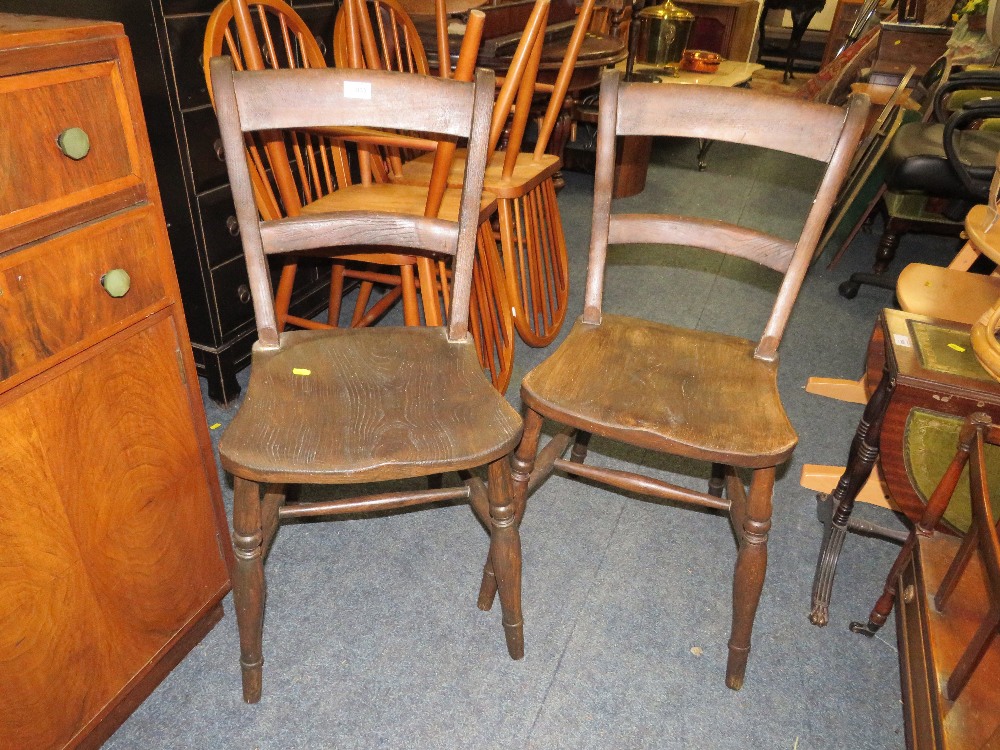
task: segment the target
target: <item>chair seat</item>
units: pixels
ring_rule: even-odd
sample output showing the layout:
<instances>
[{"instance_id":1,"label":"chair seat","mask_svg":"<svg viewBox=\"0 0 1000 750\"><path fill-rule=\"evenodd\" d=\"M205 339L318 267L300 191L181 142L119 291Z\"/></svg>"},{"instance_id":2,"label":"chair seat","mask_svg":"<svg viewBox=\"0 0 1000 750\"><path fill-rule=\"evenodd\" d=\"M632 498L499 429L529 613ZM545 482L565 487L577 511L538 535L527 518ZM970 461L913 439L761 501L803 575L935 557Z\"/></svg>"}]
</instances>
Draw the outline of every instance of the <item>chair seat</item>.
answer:
<instances>
[{"instance_id":1,"label":"chair seat","mask_svg":"<svg viewBox=\"0 0 1000 750\"><path fill-rule=\"evenodd\" d=\"M250 381L243 404L222 439L219 452L224 469L257 482L337 483L338 477L349 483L406 478L481 466L506 455L516 444L521 434L521 418L484 376L471 339L451 344L442 327L386 327L374 329L339 329L283 333L281 350L254 349Z\"/></svg>"},{"instance_id":2,"label":"chair seat","mask_svg":"<svg viewBox=\"0 0 1000 750\"><path fill-rule=\"evenodd\" d=\"M907 312L972 325L988 310L1000 300L1000 277L989 276L927 264L911 263L902 270L896 285L896 294L901 308Z\"/></svg>"},{"instance_id":3,"label":"chair seat","mask_svg":"<svg viewBox=\"0 0 1000 750\"><path fill-rule=\"evenodd\" d=\"M499 151L494 153L487 165L484 189L504 199L512 199L522 196L558 170L561 165L559 157L544 153L540 160L535 163L532 153L519 153L511 177L505 180L501 177L505 153ZM433 154L426 154L402 165L401 181L408 184L425 185L429 182L433 160ZM460 187L464 181L465 158L465 149L457 149L448 180L448 186L453 187Z\"/></svg>"},{"instance_id":4,"label":"chair seat","mask_svg":"<svg viewBox=\"0 0 1000 750\"><path fill-rule=\"evenodd\" d=\"M346 186L319 198L303 207L302 211L307 214L348 211L371 211L375 205L381 211L414 216L423 216L427 198L426 181L422 186L388 183L378 183L367 186L361 185ZM437 218L457 222L460 208L461 189L446 189ZM495 211L496 200L494 196L484 194L480 204L480 225Z\"/></svg>"},{"instance_id":5,"label":"chair seat","mask_svg":"<svg viewBox=\"0 0 1000 750\"><path fill-rule=\"evenodd\" d=\"M951 198L984 200L995 168L996 155L1000 147L1000 133L984 131L968 130L957 133L958 154L962 162L969 167L970 176L979 183L980 194L972 197L946 158L943 143L944 124L928 124L916 122L901 126L892 140L887 153L886 187L891 190L921 192L936 196Z\"/></svg>"},{"instance_id":6,"label":"chair seat","mask_svg":"<svg viewBox=\"0 0 1000 750\"><path fill-rule=\"evenodd\" d=\"M578 321L558 350L524 378L521 397L532 409L564 423L645 448L749 468L773 467L789 457L798 438L782 407L776 383L777 363L753 359L754 343L743 339L710 332L693 331L633 318L605 315L599 327Z\"/></svg>"}]
</instances>

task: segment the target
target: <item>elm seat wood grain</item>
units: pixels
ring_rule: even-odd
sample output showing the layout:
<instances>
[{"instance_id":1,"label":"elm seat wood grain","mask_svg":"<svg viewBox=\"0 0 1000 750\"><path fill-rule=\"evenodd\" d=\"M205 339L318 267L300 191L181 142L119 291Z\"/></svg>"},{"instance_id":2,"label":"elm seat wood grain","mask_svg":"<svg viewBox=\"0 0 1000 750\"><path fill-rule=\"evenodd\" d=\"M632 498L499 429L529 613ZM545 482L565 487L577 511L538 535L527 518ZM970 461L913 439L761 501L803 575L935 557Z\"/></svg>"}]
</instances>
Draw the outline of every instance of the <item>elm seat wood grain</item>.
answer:
<instances>
[{"instance_id":1,"label":"elm seat wood grain","mask_svg":"<svg viewBox=\"0 0 1000 750\"><path fill-rule=\"evenodd\" d=\"M222 616L221 600L229 588L228 528L175 275L129 47L119 24L0 14L0 129L8 160L0 171L0 432L5 435L0 460L0 601L0 748L98 748ZM88 132L92 148L82 159L71 160L57 149L57 134L74 125ZM112 299L101 286L102 275L116 267L128 271L132 286L124 296Z\"/></svg>"},{"instance_id":2,"label":"elm seat wood grain","mask_svg":"<svg viewBox=\"0 0 1000 750\"><path fill-rule=\"evenodd\" d=\"M527 374L522 384L523 399L530 408L570 425L652 450L749 468L779 465L790 457L798 438L782 407L776 380L778 363L754 359L755 342L726 335L682 329L650 321L604 314L599 325L578 321L556 352ZM599 389L593 384L604 381Z\"/></svg>"},{"instance_id":3,"label":"elm seat wood grain","mask_svg":"<svg viewBox=\"0 0 1000 750\"><path fill-rule=\"evenodd\" d=\"M525 408L525 431L511 463L516 519L523 517L528 495L555 469L622 489L727 512L738 544L732 591L732 622L726 677L727 687L740 690L744 682L754 620L764 581L776 467L788 458L798 439L783 410L776 384L778 346L816 244L859 141L868 99L855 96L845 109L769 97L758 92L710 87L623 83L621 71L611 71L601 80L594 207L584 312L564 342L522 381L521 395ZM663 136L709 138L787 151L827 165L798 239L791 242L752 228L702 217L665 214L632 214L612 211L616 142L622 136ZM683 329L661 323L605 313L602 308L608 244L677 244L744 257L784 275L762 338L757 343L723 334ZM712 478L705 493L629 471L585 464L592 433L648 449L712 462ZM488 607L495 593L494 570L485 566L479 604ZM567 427L538 451L543 420L551 419ZM751 469L749 490L736 469ZM572 441L571 459L560 458Z\"/></svg>"},{"instance_id":4,"label":"elm seat wood grain","mask_svg":"<svg viewBox=\"0 0 1000 750\"><path fill-rule=\"evenodd\" d=\"M336 330L330 333L290 332L284 335L280 352L255 352L253 377L242 405L219 445L223 467L251 480L288 482L341 481L352 483L420 476L474 468L506 456L520 439L521 419L491 387L478 368L475 349L469 341L450 343L441 327L387 327L383 329ZM385 399L385 393L407 393L407 399ZM309 376L293 374L297 368L310 370ZM314 410L315 400L321 400L324 411ZM298 398L289 403L289 392Z\"/></svg>"},{"instance_id":5,"label":"elm seat wood grain","mask_svg":"<svg viewBox=\"0 0 1000 750\"><path fill-rule=\"evenodd\" d=\"M263 656L264 559L282 519L394 509L447 500L466 500L490 532L488 562L498 584L507 649L513 659L524 657L520 541L510 489L509 452L521 436L521 419L484 376L469 329L473 269L480 224L493 75L480 69L472 83L377 70L339 69L235 71L230 57L212 60L213 87L253 294L258 333L246 399L219 444L223 465L234 474L234 602L239 626L244 700L253 703L261 697ZM242 145L246 131L348 126L385 127L467 138L470 151L457 221L418 213L388 213L383 205L261 221ZM388 244L409 252L452 256L452 297L447 326L279 332L266 264L267 256L319 248L380 251ZM286 504L287 483L347 484L420 477L457 470L460 486L385 492L342 500ZM347 82L369 88L369 97L351 97ZM486 465L488 485L469 469ZM397 106L404 98L411 103L403 111Z\"/></svg>"}]
</instances>

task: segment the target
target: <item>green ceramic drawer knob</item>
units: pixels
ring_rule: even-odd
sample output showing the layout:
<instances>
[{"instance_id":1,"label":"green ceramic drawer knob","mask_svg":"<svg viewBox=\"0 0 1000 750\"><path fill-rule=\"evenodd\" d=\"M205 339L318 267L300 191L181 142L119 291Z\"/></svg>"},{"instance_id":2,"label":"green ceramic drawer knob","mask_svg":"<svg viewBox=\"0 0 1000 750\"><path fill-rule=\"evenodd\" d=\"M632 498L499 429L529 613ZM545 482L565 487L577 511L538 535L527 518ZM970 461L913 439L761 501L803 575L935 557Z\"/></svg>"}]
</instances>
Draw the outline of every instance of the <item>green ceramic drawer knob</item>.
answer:
<instances>
[{"instance_id":1,"label":"green ceramic drawer knob","mask_svg":"<svg viewBox=\"0 0 1000 750\"><path fill-rule=\"evenodd\" d=\"M89 137L85 131L77 127L71 127L60 133L57 138L57 144L61 152L68 157L75 160L80 160L87 156L90 150L90 142Z\"/></svg>"},{"instance_id":2,"label":"green ceramic drawer knob","mask_svg":"<svg viewBox=\"0 0 1000 750\"><path fill-rule=\"evenodd\" d=\"M110 296L116 298L122 297L130 290L130 275L123 269L112 269L101 277L101 284Z\"/></svg>"}]
</instances>

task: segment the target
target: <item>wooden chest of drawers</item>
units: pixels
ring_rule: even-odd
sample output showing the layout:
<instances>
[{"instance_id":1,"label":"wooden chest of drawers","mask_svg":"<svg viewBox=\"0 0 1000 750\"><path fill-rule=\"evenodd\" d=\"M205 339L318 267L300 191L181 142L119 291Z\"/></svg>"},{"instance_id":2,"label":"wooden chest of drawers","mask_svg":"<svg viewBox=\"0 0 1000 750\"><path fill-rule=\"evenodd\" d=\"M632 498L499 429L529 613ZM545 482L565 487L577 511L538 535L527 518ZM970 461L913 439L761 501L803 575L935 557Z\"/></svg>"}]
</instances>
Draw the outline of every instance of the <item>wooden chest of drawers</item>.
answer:
<instances>
[{"instance_id":1,"label":"wooden chest of drawers","mask_svg":"<svg viewBox=\"0 0 1000 750\"><path fill-rule=\"evenodd\" d=\"M97 747L223 614L219 602L228 590L228 530L128 47L120 25L0 14L0 433L0 703L0 748Z\"/></svg>"}]
</instances>

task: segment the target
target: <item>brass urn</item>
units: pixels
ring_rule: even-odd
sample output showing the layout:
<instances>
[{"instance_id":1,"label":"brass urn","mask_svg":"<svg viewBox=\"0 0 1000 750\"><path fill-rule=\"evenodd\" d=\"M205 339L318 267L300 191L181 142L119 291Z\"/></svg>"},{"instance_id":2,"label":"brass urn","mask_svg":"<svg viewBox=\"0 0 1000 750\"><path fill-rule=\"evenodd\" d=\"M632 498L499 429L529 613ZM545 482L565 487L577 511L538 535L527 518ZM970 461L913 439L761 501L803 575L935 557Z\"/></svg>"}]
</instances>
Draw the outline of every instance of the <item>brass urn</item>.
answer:
<instances>
[{"instance_id":1,"label":"brass urn","mask_svg":"<svg viewBox=\"0 0 1000 750\"><path fill-rule=\"evenodd\" d=\"M637 23L638 41L636 56L636 62L659 66L677 63L681 61L695 17L691 12L674 4L671 0L667 0L661 4L645 8L639 12L633 23Z\"/></svg>"}]
</instances>

